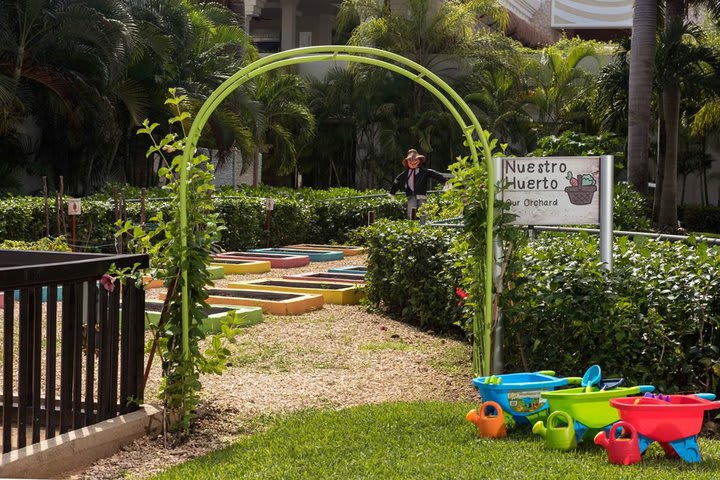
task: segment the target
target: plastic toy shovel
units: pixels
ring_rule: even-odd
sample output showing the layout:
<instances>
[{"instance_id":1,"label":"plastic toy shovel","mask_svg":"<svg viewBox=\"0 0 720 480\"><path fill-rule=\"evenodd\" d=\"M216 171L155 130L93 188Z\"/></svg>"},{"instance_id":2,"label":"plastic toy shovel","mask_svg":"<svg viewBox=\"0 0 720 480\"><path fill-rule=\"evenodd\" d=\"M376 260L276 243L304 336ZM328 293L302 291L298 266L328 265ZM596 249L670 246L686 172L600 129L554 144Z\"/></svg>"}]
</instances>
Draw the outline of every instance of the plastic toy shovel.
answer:
<instances>
[{"instance_id":1,"label":"plastic toy shovel","mask_svg":"<svg viewBox=\"0 0 720 480\"><path fill-rule=\"evenodd\" d=\"M601 381L601 369L599 365L595 364L588 368L582 378L581 386L585 387L585 392L588 393L592 391L592 387L597 384Z\"/></svg>"}]
</instances>

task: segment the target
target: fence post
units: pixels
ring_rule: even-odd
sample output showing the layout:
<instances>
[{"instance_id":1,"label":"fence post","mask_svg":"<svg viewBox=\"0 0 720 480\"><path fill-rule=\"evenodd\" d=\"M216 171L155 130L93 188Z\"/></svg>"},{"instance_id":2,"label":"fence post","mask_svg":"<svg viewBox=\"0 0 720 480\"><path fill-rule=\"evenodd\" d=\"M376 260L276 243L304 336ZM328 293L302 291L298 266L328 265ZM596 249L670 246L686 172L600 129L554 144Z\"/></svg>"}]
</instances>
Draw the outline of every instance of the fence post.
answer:
<instances>
[{"instance_id":1,"label":"fence post","mask_svg":"<svg viewBox=\"0 0 720 480\"><path fill-rule=\"evenodd\" d=\"M67 239L67 227L65 219L64 202L64 177L61 175L59 178L60 185L59 198L59 213L62 224L62 230L63 234Z\"/></svg>"},{"instance_id":2,"label":"fence post","mask_svg":"<svg viewBox=\"0 0 720 480\"><path fill-rule=\"evenodd\" d=\"M42 176L43 188L44 203L45 225L45 233L46 237L50 237L49 220L49 216L48 193L48 187L47 176Z\"/></svg>"},{"instance_id":3,"label":"fence post","mask_svg":"<svg viewBox=\"0 0 720 480\"><path fill-rule=\"evenodd\" d=\"M373 210L369 210L368 213L367 220L368 226L374 224L375 220L375 211Z\"/></svg>"}]
</instances>

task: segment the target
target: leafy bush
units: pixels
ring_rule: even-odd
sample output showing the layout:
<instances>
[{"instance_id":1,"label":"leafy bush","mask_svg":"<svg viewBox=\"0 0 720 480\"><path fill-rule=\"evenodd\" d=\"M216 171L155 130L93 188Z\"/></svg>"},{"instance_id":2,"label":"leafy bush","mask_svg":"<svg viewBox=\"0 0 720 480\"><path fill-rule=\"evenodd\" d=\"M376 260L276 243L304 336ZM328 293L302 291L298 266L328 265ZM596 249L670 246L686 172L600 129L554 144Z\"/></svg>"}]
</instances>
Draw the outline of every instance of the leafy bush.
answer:
<instances>
[{"instance_id":1,"label":"leafy bush","mask_svg":"<svg viewBox=\"0 0 720 480\"><path fill-rule=\"evenodd\" d=\"M679 217L683 227L691 231L697 232L720 233L720 207L714 206L681 206L679 209Z\"/></svg>"},{"instance_id":2,"label":"leafy bush","mask_svg":"<svg viewBox=\"0 0 720 480\"><path fill-rule=\"evenodd\" d=\"M573 156L596 155L614 155L615 161L619 163L624 161L624 147L625 139L609 132L603 132L597 135L589 135L584 133L567 130L558 135L552 135L540 138L538 141L538 148L531 154L534 156Z\"/></svg>"},{"instance_id":3,"label":"leafy bush","mask_svg":"<svg viewBox=\"0 0 720 480\"><path fill-rule=\"evenodd\" d=\"M633 231L651 231L651 206L647 199L640 193L635 190L630 184L624 183L619 183L614 186L614 197L613 212L614 228L618 230Z\"/></svg>"},{"instance_id":4,"label":"leafy bush","mask_svg":"<svg viewBox=\"0 0 720 480\"><path fill-rule=\"evenodd\" d=\"M691 245L643 241L633 242L624 237L615 242L615 267L609 275L600 268L598 241L586 235L545 236L518 251L502 301L505 313L505 351L508 370L535 370L551 368L565 372L582 373L589 364L599 363L608 375L623 375L632 384L654 384L663 391L717 391L720 374L720 353L718 346L720 327L720 252L703 244Z\"/></svg>"},{"instance_id":5,"label":"leafy bush","mask_svg":"<svg viewBox=\"0 0 720 480\"><path fill-rule=\"evenodd\" d=\"M70 247L66 242L64 238L60 237L52 239L46 237L34 242L17 241L13 240L7 240L3 242L0 242L0 249L21 250L54 251L68 252L72 251Z\"/></svg>"},{"instance_id":6,"label":"leafy bush","mask_svg":"<svg viewBox=\"0 0 720 480\"><path fill-rule=\"evenodd\" d=\"M369 301L386 309L389 313L406 322L439 331L447 331L461 321L459 302L456 290L460 283L459 257L451 252L455 234L452 230L435 227L420 226L417 222L405 221L380 221L375 224L360 230L357 234L369 249L366 293Z\"/></svg>"}]
</instances>

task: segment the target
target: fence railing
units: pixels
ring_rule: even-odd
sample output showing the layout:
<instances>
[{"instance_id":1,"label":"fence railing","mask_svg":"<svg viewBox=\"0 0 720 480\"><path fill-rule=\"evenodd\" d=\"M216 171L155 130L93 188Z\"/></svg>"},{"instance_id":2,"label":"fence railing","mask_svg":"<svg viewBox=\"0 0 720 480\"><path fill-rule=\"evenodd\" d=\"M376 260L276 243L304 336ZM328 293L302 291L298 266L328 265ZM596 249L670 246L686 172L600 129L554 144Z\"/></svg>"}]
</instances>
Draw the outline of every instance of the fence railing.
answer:
<instances>
[{"instance_id":1,"label":"fence railing","mask_svg":"<svg viewBox=\"0 0 720 480\"><path fill-rule=\"evenodd\" d=\"M144 255L118 255L0 250L0 283L3 342L2 355L2 445L3 453L135 410L143 400L144 326L144 291L130 282L121 286L119 280L100 280L113 264L119 268L148 266L148 257Z\"/></svg>"}]
</instances>

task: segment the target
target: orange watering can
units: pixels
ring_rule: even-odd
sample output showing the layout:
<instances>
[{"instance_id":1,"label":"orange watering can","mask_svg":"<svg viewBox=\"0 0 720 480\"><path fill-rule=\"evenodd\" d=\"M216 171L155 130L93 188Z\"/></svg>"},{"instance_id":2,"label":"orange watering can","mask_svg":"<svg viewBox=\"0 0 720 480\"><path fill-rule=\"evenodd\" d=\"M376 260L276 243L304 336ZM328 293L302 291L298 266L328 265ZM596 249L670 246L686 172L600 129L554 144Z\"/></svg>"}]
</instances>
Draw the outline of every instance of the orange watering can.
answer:
<instances>
[{"instance_id":1,"label":"orange watering can","mask_svg":"<svg viewBox=\"0 0 720 480\"><path fill-rule=\"evenodd\" d=\"M479 409L473 409L466 415L466 419L476 425L479 431L479 436L487 438L503 438L507 435L503 412L499 404L493 401L489 401L481 404ZM487 412L491 410L492 413Z\"/></svg>"}]
</instances>

